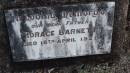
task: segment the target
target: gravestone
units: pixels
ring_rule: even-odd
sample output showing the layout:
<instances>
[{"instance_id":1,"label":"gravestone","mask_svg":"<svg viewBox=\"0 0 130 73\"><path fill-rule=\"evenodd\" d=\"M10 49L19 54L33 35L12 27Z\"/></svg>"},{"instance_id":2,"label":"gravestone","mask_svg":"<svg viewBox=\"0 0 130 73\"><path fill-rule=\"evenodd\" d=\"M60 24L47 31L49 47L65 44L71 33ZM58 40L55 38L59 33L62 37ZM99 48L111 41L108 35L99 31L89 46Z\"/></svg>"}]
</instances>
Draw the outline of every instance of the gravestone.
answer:
<instances>
[{"instance_id":1,"label":"gravestone","mask_svg":"<svg viewBox=\"0 0 130 73\"><path fill-rule=\"evenodd\" d=\"M94 2L96 3L81 4L65 5L50 7L52 6L44 7L26 8L16 9L6 10L5 13L8 30L9 34L10 44L13 56L14 61L23 61L42 60L60 58L62 58L73 57L91 55L104 54L108 54L111 52L111 48L112 34L113 28L114 16L115 2Z\"/></svg>"}]
</instances>

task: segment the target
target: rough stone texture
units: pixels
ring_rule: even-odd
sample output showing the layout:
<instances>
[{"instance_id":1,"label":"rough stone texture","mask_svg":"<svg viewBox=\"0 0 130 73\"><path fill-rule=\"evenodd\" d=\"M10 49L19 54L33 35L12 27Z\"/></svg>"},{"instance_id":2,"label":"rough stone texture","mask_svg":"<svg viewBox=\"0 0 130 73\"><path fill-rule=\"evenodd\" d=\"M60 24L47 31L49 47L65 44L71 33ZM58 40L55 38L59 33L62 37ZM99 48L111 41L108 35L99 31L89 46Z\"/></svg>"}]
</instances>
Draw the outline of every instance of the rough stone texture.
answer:
<instances>
[{"instance_id":1,"label":"rough stone texture","mask_svg":"<svg viewBox=\"0 0 130 73\"><path fill-rule=\"evenodd\" d=\"M0 9L1 7L0 16L0 73L18 73L23 72L28 73L26 72L39 73L130 73L130 45L129 47L130 41L130 32L128 28L126 32L126 27L128 26L126 22L127 16L128 0L116 0L116 5L115 20L113 37L112 44L112 53L109 55L105 55L91 56L74 58L62 59L50 60L42 61L30 62L26 62L16 63L12 62L9 50L9 43L8 39L7 30L3 13L4 8L5 9L15 8L28 7L32 7L51 4L51 5L55 4L53 3L59 4L53 0L50 0L54 2L52 3L47 2L43 2L46 0L14 0L16 1L10 0L2 0L0 3ZM100 0L86 0L89 1L102 1ZM87 2L84 0L80 0L80 2ZM71 0L71 2L75 2L77 0ZM62 4L63 2L63 1L59 3ZM68 3L70 2L65 2ZM57 0L59 1L61 0ZM70 0L66 0L68 1ZM110 0L106 0L108 1Z\"/></svg>"},{"instance_id":2,"label":"rough stone texture","mask_svg":"<svg viewBox=\"0 0 130 73\"><path fill-rule=\"evenodd\" d=\"M74 57L78 56L91 55L102 54L106 54L110 53L111 49L112 30L113 28L114 15L115 3L113 2L95 2L95 4L91 3L83 5L84 4L72 6L72 5L67 6L55 7L40 8L26 9L10 10L5 12L6 19L7 21L6 22L8 26L9 35L10 39L10 45L12 50L13 56L14 61L23 61L42 60L58 58ZM96 12L100 13L100 14L96 15L92 11L90 15L85 15L81 10L82 10L87 13L89 11L95 10L93 9L97 9ZM76 14L80 12L80 14L84 14L80 18L78 15L71 17L69 12L73 12ZM19 20L15 21L17 17L21 17L20 16L24 17ZM36 18L36 16L40 16L41 21L37 21L40 20ZM54 34L48 35L42 33L49 33L51 32ZM85 32L77 32L77 30L82 30ZM30 18L27 17L34 16L34 19ZM28 43L33 41L32 45ZM101 10L103 12L105 14L101 14ZM72 30L76 32L75 33L71 32ZM63 10L65 14L64 16L63 14ZM38 37L36 34L38 31ZM87 40L86 40L82 38L87 38ZM52 18L51 16L56 16ZM38 26L39 24L39 27L35 27ZM49 17L46 16L49 15ZM43 17L44 15L45 19ZM34 36L31 35L34 34ZM92 7L95 6L94 8ZM44 14L39 14L42 13ZM94 15L95 17L92 16ZM78 23L81 22L83 23ZM72 41L67 41L70 40Z\"/></svg>"}]
</instances>

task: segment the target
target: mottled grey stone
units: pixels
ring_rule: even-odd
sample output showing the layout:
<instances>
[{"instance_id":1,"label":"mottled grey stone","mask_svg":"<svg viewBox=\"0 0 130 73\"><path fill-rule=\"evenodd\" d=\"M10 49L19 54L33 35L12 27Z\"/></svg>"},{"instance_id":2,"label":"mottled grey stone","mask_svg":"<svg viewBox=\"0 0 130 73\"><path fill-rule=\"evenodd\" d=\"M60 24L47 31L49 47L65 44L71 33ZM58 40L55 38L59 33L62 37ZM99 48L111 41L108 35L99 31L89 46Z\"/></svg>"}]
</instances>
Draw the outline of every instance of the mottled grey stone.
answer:
<instances>
[{"instance_id":1,"label":"mottled grey stone","mask_svg":"<svg viewBox=\"0 0 130 73\"><path fill-rule=\"evenodd\" d=\"M7 67L10 62L10 60L9 59L5 59L5 55L10 58L10 56L7 56L7 47L10 44L6 45L0 44L3 46L0 46L0 56L1 54L0 60L1 58L0 65L1 66L0 71L2 73L9 73L7 72L14 73L28 72L41 73L45 73L42 71L47 71L48 69L47 70L43 70L43 68L46 68L51 67L49 71L50 71L53 73L58 73L56 72L63 73L70 73L78 71L80 73L129 73L130 71L130 44L129 46L130 40L130 32L126 32L124 28L127 26L126 20L127 16L128 2L129 4L128 0L113 0L111 1L116 1L115 20L113 37L112 44L112 50L111 57L101 55L94 57L93 56L89 57L85 57L85 58L83 61L81 57L77 59L69 59L65 60L59 59L57 61L53 60L44 62L44 64L42 63L30 62L15 63L11 63L12 65L9 69L9 66L7 69ZM4 6L0 5L2 6L2 9L13 8L28 7L33 6L33 7L41 5L48 5L51 3L43 2L47 0L15 0L15 2L10 5L6 3L10 3L11 0L8 0L8 2L4 2ZM2 17L0 21L0 39L0 43L6 43L10 41L8 40L7 41L2 38L1 37L4 37L5 39L9 39L7 35L4 35L8 33L5 31L3 31L3 29L7 30L7 28L5 26L4 18ZM98 1L100 2L105 0L65 0L66 2L70 4L72 2L79 1L84 3L89 1L93 2ZM15 68L13 68L13 72L10 71L10 70L15 64ZM37 66L35 65L42 65L42 67L37 68ZM78 61L78 65L73 63L76 61ZM46 66L45 65L46 63L47 65L49 61L49 66ZM61 3L52 3L55 5ZM66 63L62 65L61 66L61 62ZM73 60L72 62L68 62L71 60ZM4 53L2 52L5 51L6 49L6 53L4 52ZM106 0L104 1L108 1L110 0ZM0 0L0 4L1 2L1 0ZM15 3L18 2L20 3ZM25 63L27 64L22 64ZM61 4L63 4L62 2ZM33 63L37 63L35 64ZM24 5L21 5L22 4ZM2 47L4 48L1 48ZM53 64L54 63L56 64Z\"/></svg>"},{"instance_id":2,"label":"mottled grey stone","mask_svg":"<svg viewBox=\"0 0 130 73\"><path fill-rule=\"evenodd\" d=\"M12 51L14 61L39 60L44 59L51 59L58 58L71 57L82 56L100 54L109 54L111 51L111 47L112 35L114 18L115 2L100 2L102 3L96 2L98 3L81 4L67 5L52 7L47 7L29 8L19 9L7 10L5 15L9 33L11 49ZM31 44L33 45L27 45L25 44L29 42L33 43ZM47 33L47 35L44 35L43 33ZM48 37L48 34L52 34L50 35ZM54 32L52 33L48 33L49 32ZM41 32L42 33L42 37L41 34ZM50 39L51 43L49 41ZM69 40L71 41L66 41Z\"/></svg>"}]
</instances>

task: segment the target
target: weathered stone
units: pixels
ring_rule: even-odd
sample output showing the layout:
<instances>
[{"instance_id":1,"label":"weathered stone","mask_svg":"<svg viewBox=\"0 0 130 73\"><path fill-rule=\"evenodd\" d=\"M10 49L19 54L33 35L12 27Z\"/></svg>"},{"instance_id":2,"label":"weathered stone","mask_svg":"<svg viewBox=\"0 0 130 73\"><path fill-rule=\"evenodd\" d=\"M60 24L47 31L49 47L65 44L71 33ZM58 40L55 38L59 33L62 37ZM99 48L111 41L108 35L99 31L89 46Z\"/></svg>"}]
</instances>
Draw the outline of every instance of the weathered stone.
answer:
<instances>
[{"instance_id":1,"label":"weathered stone","mask_svg":"<svg viewBox=\"0 0 130 73\"><path fill-rule=\"evenodd\" d=\"M9 64L13 64L12 66L13 68L13 72L15 73L36 71L48 72L57 73L55 72L64 73L71 73L75 72L84 73L130 73L130 51L128 54L128 50L130 47L129 45L130 35L128 31L126 32L125 28L127 25L126 20L127 16L128 0L114 0L116 1L116 5L115 20L113 37L112 44L112 54L110 55L101 55L93 57L94 56L86 57L82 57L74 59L68 58L70 59L61 59L49 61L45 61L44 63L40 62L26 62L26 64L20 63L10 63L9 57L10 57L7 49L9 49L8 44L9 44L7 33L7 29L4 21L5 19L0 15L0 53L0 72L2 73L6 73L11 72L10 69ZM3 0L4 3L2 3L2 9L8 8L13 8L29 7L33 7L41 5L47 5L51 3L47 3L45 4L44 0L28 0L15 3L15 1L12 1L12 4L10 4L11 0L8 3ZM90 1L103 1L101 0L92 0ZM85 0L79 0L84 2L87 0ZM35 66L37 65L42 65L40 66ZM13 67L14 64L15 67ZM23 4L26 3L25 5ZM68 1L70 0L66 0ZM4 8L3 6L4 4ZM21 5L22 4L24 5ZM61 65L62 64L64 65ZM44 68L46 69L43 69Z\"/></svg>"},{"instance_id":2,"label":"weathered stone","mask_svg":"<svg viewBox=\"0 0 130 73\"><path fill-rule=\"evenodd\" d=\"M17 9L9 10L5 12L6 20L8 27L10 42L12 52L14 61L21 61L40 60L51 59L60 58L73 57L90 55L103 54L109 54L111 50L111 45L113 26L114 18L115 2L95 2L97 3L82 4L78 5L78 4L71 5L67 5L52 7L45 7L29 8Z\"/></svg>"}]
</instances>

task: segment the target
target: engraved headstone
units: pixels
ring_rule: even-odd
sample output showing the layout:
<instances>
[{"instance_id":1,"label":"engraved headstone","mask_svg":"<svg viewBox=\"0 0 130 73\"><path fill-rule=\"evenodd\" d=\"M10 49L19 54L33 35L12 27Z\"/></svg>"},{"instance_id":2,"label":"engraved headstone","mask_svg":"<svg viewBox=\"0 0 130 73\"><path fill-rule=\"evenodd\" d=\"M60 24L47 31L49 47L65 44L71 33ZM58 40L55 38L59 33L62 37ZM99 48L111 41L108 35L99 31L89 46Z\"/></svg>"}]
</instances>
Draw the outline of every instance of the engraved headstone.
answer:
<instances>
[{"instance_id":1,"label":"engraved headstone","mask_svg":"<svg viewBox=\"0 0 130 73\"><path fill-rule=\"evenodd\" d=\"M113 28L114 16L115 2L94 2L96 3L80 4L66 5L50 7L44 7L28 8L14 9L5 11L6 20L9 34L10 44L13 56L14 61L21 61L42 60L49 59L62 58L73 57L90 55L101 54L109 54L111 51L112 34Z\"/></svg>"}]
</instances>

